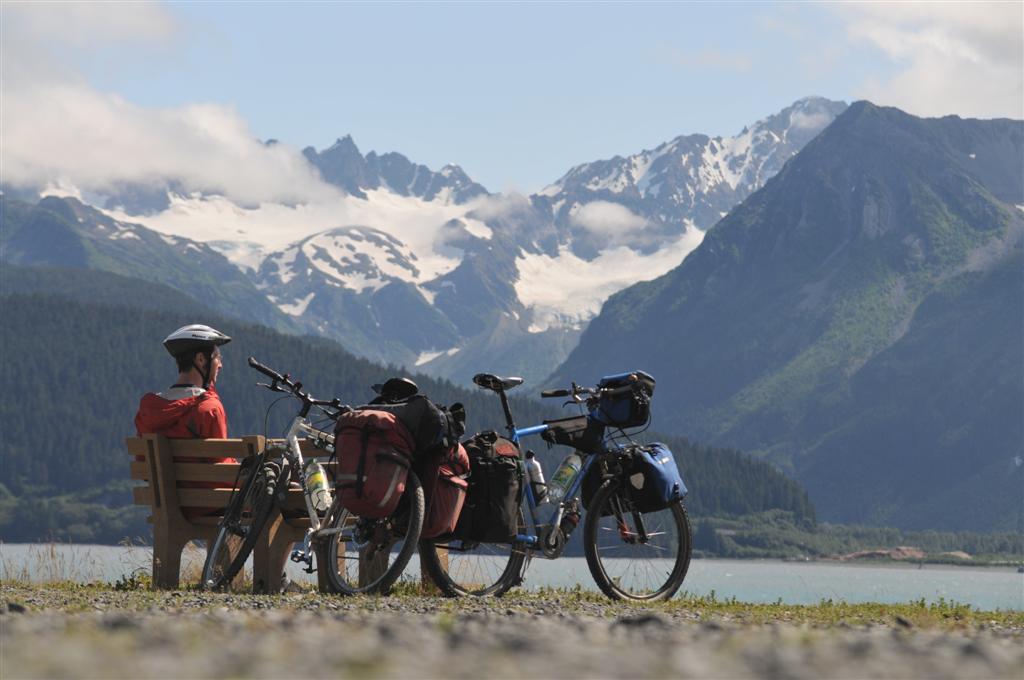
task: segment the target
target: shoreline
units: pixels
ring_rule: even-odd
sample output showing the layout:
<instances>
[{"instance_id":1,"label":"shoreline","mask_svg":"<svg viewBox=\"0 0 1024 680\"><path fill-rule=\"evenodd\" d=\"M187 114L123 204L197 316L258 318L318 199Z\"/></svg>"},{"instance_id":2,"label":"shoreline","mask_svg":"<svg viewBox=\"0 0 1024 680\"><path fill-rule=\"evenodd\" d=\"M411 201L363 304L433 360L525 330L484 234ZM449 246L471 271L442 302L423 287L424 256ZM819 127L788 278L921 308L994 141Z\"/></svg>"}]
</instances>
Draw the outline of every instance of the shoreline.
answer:
<instances>
[{"instance_id":1,"label":"shoreline","mask_svg":"<svg viewBox=\"0 0 1024 680\"><path fill-rule=\"evenodd\" d=\"M972 567L991 569L1003 569L1015 571L1024 567L1024 559L1008 560L991 560L980 558L966 560L929 558L918 559L914 558L870 557L846 558L839 556L798 557L780 556L725 557L705 553L695 550L691 560L711 560L719 562L808 564L829 565L834 564L848 566L905 566L916 569L918 565L935 566L944 566L953 568ZM0 550L5 546L29 549L46 549L54 547L79 549L100 548L117 548L145 550L152 550L152 545L140 543L118 543L114 544L98 543L82 543L40 542L35 543L9 542L0 539ZM565 557L582 557L582 555L565 555Z\"/></svg>"}]
</instances>

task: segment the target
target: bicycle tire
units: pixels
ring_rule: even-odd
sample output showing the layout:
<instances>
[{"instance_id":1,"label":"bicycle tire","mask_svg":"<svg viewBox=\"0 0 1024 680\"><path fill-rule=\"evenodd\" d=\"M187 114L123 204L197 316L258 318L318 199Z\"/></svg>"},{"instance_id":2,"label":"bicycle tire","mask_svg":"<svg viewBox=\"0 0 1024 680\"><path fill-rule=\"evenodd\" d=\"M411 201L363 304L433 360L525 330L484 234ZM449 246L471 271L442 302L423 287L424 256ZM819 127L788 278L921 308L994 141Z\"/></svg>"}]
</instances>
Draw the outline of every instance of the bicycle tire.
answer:
<instances>
[{"instance_id":1,"label":"bicycle tire","mask_svg":"<svg viewBox=\"0 0 1024 680\"><path fill-rule=\"evenodd\" d=\"M277 504L276 491L281 479L281 466L277 461L260 464L255 474L248 479L229 505L219 526L217 534L209 547L202 574L201 587L207 590L223 590L231 583L243 567ZM248 507L249 523L245 524L245 516Z\"/></svg>"},{"instance_id":2,"label":"bicycle tire","mask_svg":"<svg viewBox=\"0 0 1024 680\"><path fill-rule=\"evenodd\" d=\"M474 596L479 597L499 597L521 582L526 553L525 547L515 543L491 543L465 544L461 541L436 541L432 538L420 541L420 560L424 570L433 582L446 597ZM443 562L439 551L450 545L447 557L447 565ZM518 523L521 528L525 526L523 512L520 507Z\"/></svg>"},{"instance_id":3,"label":"bicycle tire","mask_svg":"<svg viewBox=\"0 0 1024 680\"><path fill-rule=\"evenodd\" d=\"M692 548L692 535L685 507L681 499L662 510L641 515L645 529L654 540L643 543L634 542L638 534L630 524L635 522L633 509L628 499L619 494L620 485L618 480L612 479L605 482L595 494L586 514L584 533L584 548L589 569L600 590L612 599L645 602L666 600L672 597L683 583L689 566ZM668 528L675 528L675 540L668 536ZM618 524L621 517L625 524ZM670 570L667 562L672 559Z\"/></svg>"},{"instance_id":4,"label":"bicycle tire","mask_svg":"<svg viewBox=\"0 0 1024 680\"><path fill-rule=\"evenodd\" d=\"M424 493L418 476L410 470L407 479L406 488L398 508L391 516L376 520L357 517L341 507L338 499L327 516L325 528L342 530L318 542L316 549L317 568L326 570L326 581L329 592L345 595L368 594L387 594L404 571L417 547L424 517ZM379 563L375 568L366 564L367 553L370 559L380 559L387 556L388 566L381 571ZM397 553L393 552L394 545L400 541L401 545ZM373 536L373 540L363 540L361 536Z\"/></svg>"}]
</instances>

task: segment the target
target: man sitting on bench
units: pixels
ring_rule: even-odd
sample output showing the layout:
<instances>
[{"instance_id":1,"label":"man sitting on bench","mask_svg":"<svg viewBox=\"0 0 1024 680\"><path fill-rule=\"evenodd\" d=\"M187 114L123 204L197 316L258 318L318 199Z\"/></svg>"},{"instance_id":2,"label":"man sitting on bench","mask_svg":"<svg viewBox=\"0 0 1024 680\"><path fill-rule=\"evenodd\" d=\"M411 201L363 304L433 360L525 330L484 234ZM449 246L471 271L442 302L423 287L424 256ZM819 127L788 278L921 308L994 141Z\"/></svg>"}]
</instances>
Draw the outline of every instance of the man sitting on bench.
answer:
<instances>
[{"instance_id":1,"label":"man sitting on bench","mask_svg":"<svg viewBox=\"0 0 1024 680\"><path fill-rule=\"evenodd\" d=\"M194 324L177 329L164 340L163 345L177 362L178 378L168 390L158 393L147 393L141 399L139 409L135 417L135 424L138 435L157 434L172 438L226 438L228 430L226 413L214 386L222 365L220 347L232 340L228 336L206 325ZM182 457L175 462L236 462L232 459L200 459ZM185 511L188 518L204 515L215 509L189 508ZM217 483L192 482L180 484L191 488L217 488Z\"/></svg>"}]
</instances>

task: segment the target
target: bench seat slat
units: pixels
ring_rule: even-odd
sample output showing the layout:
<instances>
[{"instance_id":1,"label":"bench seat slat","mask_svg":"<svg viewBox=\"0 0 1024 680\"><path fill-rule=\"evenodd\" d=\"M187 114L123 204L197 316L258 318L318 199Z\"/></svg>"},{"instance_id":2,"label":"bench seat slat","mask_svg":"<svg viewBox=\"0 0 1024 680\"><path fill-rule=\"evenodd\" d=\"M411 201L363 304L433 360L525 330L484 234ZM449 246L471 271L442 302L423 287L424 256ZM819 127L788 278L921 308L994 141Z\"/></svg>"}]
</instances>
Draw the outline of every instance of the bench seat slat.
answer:
<instances>
[{"instance_id":1,"label":"bench seat slat","mask_svg":"<svg viewBox=\"0 0 1024 680\"><path fill-rule=\"evenodd\" d=\"M226 507L232 493L231 488L201 489L178 488L177 491L180 507ZM305 501L302 491L297 489L289 489L286 495L284 509L305 509ZM151 488L147 486L139 486L132 489L134 505L152 505L153 497Z\"/></svg>"},{"instance_id":2,"label":"bench seat slat","mask_svg":"<svg viewBox=\"0 0 1024 680\"><path fill-rule=\"evenodd\" d=\"M176 480L182 481L222 482L229 487L234 485L238 474L239 465L232 463L176 463L173 468ZM131 461L130 466L130 474L132 479L141 480L148 480L150 473L149 465L142 461ZM324 466L330 479L334 473L336 466L335 462Z\"/></svg>"},{"instance_id":3,"label":"bench seat slat","mask_svg":"<svg viewBox=\"0 0 1024 680\"><path fill-rule=\"evenodd\" d=\"M172 456L182 456L200 458L238 458L247 454L241 439L169 439L167 442ZM319 459L323 462L330 456L329 452L315 447L307 441L300 440L303 456L307 458L312 457ZM144 456L148 449L146 440L142 438L127 438L127 448L130 456ZM283 445L283 440L269 440L268 444Z\"/></svg>"}]
</instances>

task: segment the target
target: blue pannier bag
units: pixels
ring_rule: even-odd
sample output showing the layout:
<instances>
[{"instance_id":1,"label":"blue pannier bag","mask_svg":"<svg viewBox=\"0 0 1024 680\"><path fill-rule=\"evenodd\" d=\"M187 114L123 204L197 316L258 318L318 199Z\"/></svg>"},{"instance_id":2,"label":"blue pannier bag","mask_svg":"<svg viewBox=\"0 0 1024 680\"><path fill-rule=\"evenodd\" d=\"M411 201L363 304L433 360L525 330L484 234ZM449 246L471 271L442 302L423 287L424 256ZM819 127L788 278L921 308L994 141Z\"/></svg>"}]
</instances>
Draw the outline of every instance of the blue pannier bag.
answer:
<instances>
[{"instance_id":1,"label":"blue pannier bag","mask_svg":"<svg viewBox=\"0 0 1024 680\"><path fill-rule=\"evenodd\" d=\"M619 428L639 427L646 424L650 417L650 403L655 389L655 378L643 371L636 371L603 377L598 384L597 388L613 391L601 395L597 405L590 412L590 417L608 426Z\"/></svg>"},{"instance_id":2,"label":"blue pannier bag","mask_svg":"<svg viewBox=\"0 0 1024 680\"><path fill-rule=\"evenodd\" d=\"M686 495L687 490L672 452L664 443L654 443L636 447L633 452L632 466L627 475L627 486L629 497L635 504L637 510L642 513L653 512L666 508Z\"/></svg>"}]
</instances>

